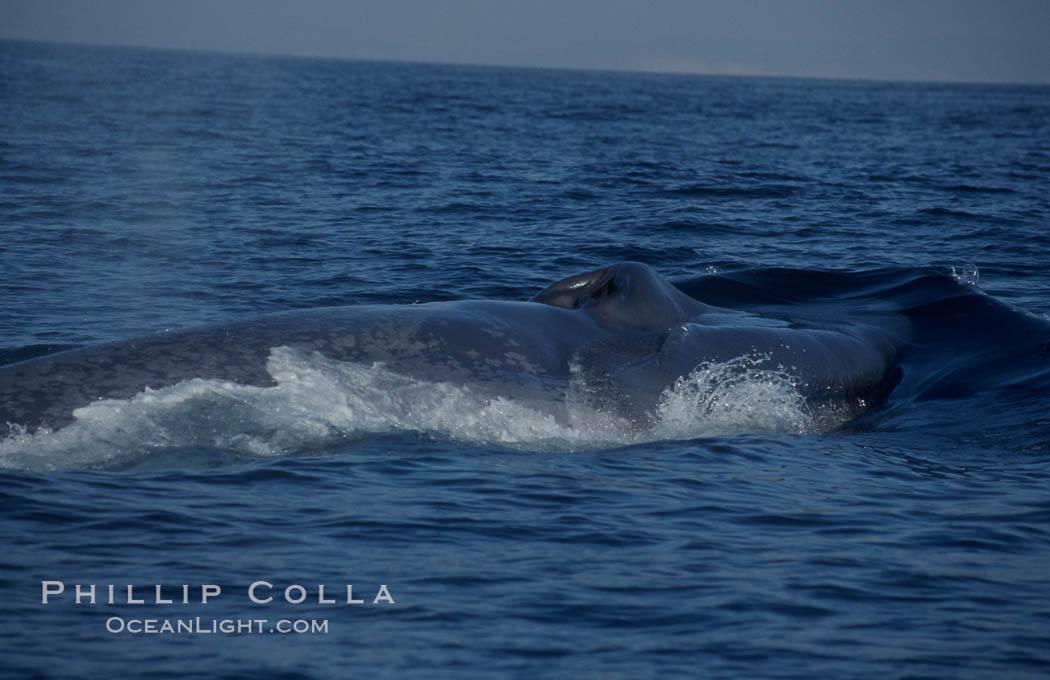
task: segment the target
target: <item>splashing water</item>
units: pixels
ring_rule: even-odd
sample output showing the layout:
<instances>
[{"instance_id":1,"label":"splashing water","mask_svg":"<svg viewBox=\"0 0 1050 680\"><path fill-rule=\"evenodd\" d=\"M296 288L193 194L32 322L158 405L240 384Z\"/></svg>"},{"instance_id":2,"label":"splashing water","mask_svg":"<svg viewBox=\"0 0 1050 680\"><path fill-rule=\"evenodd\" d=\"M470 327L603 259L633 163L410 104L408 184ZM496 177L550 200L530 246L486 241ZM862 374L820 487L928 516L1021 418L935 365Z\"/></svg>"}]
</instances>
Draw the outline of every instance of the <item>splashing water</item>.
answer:
<instances>
[{"instance_id":1,"label":"splashing water","mask_svg":"<svg viewBox=\"0 0 1050 680\"><path fill-rule=\"evenodd\" d=\"M975 287L979 287L980 274L976 265L968 263L958 268L951 266L951 274L952 278L959 283Z\"/></svg>"},{"instance_id":2,"label":"splashing water","mask_svg":"<svg viewBox=\"0 0 1050 680\"><path fill-rule=\"evenodd\" d=\"M716 434L736 434L749 432L790 433L802 434L811 431L813 422L804 398L798 388L797 379L781 367L774 369L759 367L768 361L767 357L742 356L728 361L702 364L687 376L678 379L671 389L664 392L657 410L657 426L655 432L660 439L677 439Z\"/></svg>"},{"instance_id":3,"label":"splashing water","mask_svg":"<svg viewBox=\"0 0 1050 680\"><path fill-rule=\"evenodd\" d=\"M0 466L30 469L119 466L127 459L162 450L199 447L223 450L250 457L288 456L378 434L414 432L480 445L493 444L526 450L586 451L658 440L750 432L803 433L813 431L813 420L792 376L783 369L759 368L762 358L740 357L723 363L704 363L663 393L649 426L641 428L622 417L595 409L576 395L587 392L570 383L564 403L541 410L508 399L482 397L467 386L422 381L395 373L380 364L366 365L334 361L319 354L305 355L281 346L272 350L267 369L278 385L271 387L248 386L225 381L194 379L156 390L148 389L127 400L101 400L75 411L75 422L57 431L44 428L32 433L20 428L0 443Z\"/></svg>"}]
</instances>

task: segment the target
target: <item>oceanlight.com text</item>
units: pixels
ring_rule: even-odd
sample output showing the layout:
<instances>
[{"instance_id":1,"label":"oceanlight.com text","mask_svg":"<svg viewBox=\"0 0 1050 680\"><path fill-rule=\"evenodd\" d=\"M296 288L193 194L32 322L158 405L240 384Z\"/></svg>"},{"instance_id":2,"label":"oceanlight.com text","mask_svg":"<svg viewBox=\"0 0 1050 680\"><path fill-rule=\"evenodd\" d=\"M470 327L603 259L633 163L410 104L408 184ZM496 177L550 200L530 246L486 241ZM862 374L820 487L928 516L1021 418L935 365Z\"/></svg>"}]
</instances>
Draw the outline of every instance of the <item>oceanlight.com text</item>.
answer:
<instances>
[{"instance_id":1,"label":"oceanlight.com text","mask_svg":"<svg viewBox=\"0 0 1050 680\"><path fill-rule=\"evenodd\" d=\"M322 620L306 619L211 619L203 617L173 618L126 618L114 616L106 619L105 626L108 632L114 634L265 634L325 634L329 632L327 619Z\"/></svg>"}]
</instances>

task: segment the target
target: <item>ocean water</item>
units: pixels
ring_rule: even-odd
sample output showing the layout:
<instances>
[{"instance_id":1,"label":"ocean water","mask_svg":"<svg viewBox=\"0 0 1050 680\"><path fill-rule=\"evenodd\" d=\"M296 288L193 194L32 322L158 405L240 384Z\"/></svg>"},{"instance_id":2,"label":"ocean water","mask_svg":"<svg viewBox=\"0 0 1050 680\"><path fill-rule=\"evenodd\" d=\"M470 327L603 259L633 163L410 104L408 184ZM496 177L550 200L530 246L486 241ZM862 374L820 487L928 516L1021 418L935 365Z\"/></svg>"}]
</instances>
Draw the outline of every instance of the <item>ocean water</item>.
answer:
<instances>
[{"instance_id":1,"label":"ocean water","mask_svg":"<svg viewBox=\"0 0 1050 680\"><path fill-rule=\"evenodd\" d=\"M783 384L741 362L713 366L708 381L680 386L664 400L663 426L646 434L549 426L516 404L480 404L447 387L408 387L367 373L358 410L336 412L323 383L303 382L290 397L198 383L86 409L74 427L9 433L0 443L0 674L11 677L472 677L1044 677L1050 665L1050 87L700 77L313 60L0 42L0 365L150 333L307 308L478 299L525 300L560 278L621 261L642 261L701 301L779 319L828 324L893 313L912 328L893 390L858 420L821 427ZM286 357L289 372L332 374Z\"/></svg>"}]
</instances>

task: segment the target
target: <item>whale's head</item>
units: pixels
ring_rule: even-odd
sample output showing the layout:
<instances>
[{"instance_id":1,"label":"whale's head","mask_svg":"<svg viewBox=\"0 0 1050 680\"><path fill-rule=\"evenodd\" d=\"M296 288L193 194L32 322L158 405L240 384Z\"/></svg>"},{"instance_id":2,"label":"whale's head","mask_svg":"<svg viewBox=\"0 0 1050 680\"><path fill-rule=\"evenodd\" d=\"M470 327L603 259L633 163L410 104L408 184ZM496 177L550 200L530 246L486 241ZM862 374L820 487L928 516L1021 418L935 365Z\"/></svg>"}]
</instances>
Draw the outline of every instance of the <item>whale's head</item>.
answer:
<instances>
[{"instance_id":1,"label":"whale's head","mask_svg":"<svg viewBox=\"0 0 1050 680\"><path fill-rule=\"evenodd\" d=\"M566 278L553 284L533 297L531 301L571 310L577 310L605 323L645 329L665 329L697 317L707 309L706 305L684 294L646 265L634 262L626 262Z\"/></svg>"}]
</instances>

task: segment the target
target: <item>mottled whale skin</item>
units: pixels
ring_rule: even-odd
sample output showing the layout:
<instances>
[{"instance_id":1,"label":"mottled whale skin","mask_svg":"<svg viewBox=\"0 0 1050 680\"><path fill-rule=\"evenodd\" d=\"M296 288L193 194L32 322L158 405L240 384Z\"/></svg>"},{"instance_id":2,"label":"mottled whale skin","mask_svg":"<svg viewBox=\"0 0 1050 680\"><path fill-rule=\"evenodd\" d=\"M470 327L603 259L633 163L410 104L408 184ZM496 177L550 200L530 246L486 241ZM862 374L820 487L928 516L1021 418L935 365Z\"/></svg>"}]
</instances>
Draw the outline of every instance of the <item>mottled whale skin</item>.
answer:
<instances>
[{"instance_id":1,"label":"mottled whale skin","mask_svg":"<svg viewBox=\"0 0 1050 680\"><path fill-rule=\"evenodd\" d=\"M74 421L74 411L101 399L128 399L148 388L158 389L199 377L265 387L276 384L266 365L275 348L286 348L306 356L318 353L329 360L380 366L413 379L464 385L483 398L504 397L564 420L570 382L584 401L644 427L664 391L705 362L725 361L742 356L760 357L757 365L779 367L798 377L799 389L814 401L840 400L856 413L872 403L885 388L899 342L897 334L874 328L851 327L846 330L803 328L710 306L684 294L643 263L623 263L560 280L525 302L467 301L395 306L355 306L290 312L210 327L184 330L62 352L0 367L0 435L16 426L31 431L45 426L56 430Z\"/></svg>"}]
</instances>

